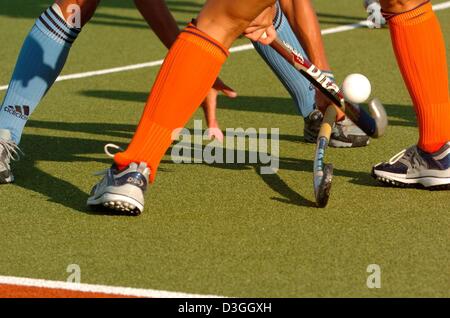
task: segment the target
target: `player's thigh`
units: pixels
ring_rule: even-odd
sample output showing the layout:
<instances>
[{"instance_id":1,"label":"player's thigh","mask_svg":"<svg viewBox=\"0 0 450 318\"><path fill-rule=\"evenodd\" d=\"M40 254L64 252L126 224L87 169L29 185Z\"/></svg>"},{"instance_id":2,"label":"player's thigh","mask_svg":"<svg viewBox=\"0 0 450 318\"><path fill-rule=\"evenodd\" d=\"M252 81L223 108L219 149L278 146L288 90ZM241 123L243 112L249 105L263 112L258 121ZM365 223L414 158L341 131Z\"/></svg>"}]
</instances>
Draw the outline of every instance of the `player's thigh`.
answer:
<instances>
[{"instance_id":1,"label":"player's thigh","mask_svg":"<svg viewBox=\"0 0 450 318\"><path fill-rule=\"evenodd\" d=\"M407 11L413 9L423 3L427 2L427 0L380 0L381 7L386 11L389 12L395 13L399 13Z\"/></svg>"},{"instance_id":2,"label":"player's thigh","mask_svg":"<svg viewBox=\"0 0 450 318\"><path fill-rule=\"evenodd\" d=\"M100 0L55 0L55 3L57 3L61 9L67 21L73 14L80 14L81 22L81 26L84 26L92 17L96 10L96 9L100 2Z\"/></svg>"},{"instance_id":3,"label":"player's thigh","mask_svg":"<svg viewBox=\"0 0 450 318\"><path fill-rule=\"evenodd\" d=\"M227 46L231 42L241 34L250 23L265 9L275 3L275 0L207 0L197 19L199 28Z\"/></svg>"}]
</instances>

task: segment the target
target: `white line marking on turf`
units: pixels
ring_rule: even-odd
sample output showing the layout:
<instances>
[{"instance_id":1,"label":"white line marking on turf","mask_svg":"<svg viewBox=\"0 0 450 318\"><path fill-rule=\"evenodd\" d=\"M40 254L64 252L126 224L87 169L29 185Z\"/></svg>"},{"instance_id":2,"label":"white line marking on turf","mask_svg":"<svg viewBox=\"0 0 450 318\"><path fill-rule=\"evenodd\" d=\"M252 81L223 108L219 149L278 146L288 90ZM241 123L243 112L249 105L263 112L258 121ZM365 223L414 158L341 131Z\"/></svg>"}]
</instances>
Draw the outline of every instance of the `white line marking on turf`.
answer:
<instances>
[{"instance_id":1,"label":"white line marking on turf","mask_svg":"<svg viewBox=\"0 0 450 318\"><path fill-rule=\"evenodd\" d=\"M222 296L193 294L147 289L143 289L124 287L119 287L78 283L72 283L60 281L53 281L41 279L35 279L7 276L0 276L0 284L25 287L34 287L48 289L60 289L69 291L91 293L97 293L114 295L139 297L146 298L223 298Z\"/></svg>"},{"instance_id":2,"label":"white line marking on turf","mask_svg":"<svg viewBox=\"0 0 450 318\"><path fill-rule=\"evenodd\" d=\"M95 71L93 71L73 74L60 76L56 79L57 82L61 81L84 78L97 76L121 72L145 68L149 68L159 66L163 64L163 60L158 60L156 61L125 66ZM336 27L322 30L322 35L325 35L339 33L349 31L366 26L368 21L364 20L357 23L353 24ZM245 51L253 49L253 44L246 44L230 48L230 52L233 53ZM450 1L449 1L434 5L433 6L434 11L439 11L444 10L450 8ZM8 85L0 86L0 91L5 91L8 87Z\"/></svg>"}]
</instances>

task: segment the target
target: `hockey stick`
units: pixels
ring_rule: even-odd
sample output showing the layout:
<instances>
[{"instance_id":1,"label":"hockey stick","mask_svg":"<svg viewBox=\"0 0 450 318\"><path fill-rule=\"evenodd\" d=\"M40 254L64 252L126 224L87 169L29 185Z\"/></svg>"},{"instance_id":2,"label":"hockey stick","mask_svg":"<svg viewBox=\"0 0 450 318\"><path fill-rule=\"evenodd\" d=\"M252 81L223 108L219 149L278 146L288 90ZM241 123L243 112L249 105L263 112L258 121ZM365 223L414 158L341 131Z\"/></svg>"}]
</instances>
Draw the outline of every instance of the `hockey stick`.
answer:
<instances>
[{"instance_id":1,"label":"hockey stick","mask_svg":"<svg viewBox=\"0 0 450 318\"><path fill-rule=\"evenodd\" d=\"M325 75L322 71L313 64L305 57L299 53L288 44L277 38L269 45L282 56L296 69L303 75L326 96L347 115L347 117L351 120L369 136L376 138L380 137L385 133L388 123L386 111L381 103L373 103L369 104L370 115L362 108L358 105L346 101L340 87L336 84L334 80Z\"/></svg>"}]
</instances>

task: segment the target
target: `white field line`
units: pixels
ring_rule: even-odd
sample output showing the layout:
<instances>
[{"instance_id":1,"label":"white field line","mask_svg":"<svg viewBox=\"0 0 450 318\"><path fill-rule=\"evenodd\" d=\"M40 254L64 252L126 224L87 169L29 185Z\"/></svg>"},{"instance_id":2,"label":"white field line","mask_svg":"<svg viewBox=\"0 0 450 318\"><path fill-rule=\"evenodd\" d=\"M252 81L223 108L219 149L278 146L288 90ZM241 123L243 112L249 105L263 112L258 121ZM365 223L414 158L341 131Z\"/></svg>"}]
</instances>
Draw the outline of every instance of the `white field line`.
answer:
<instances>
[{"instance_id":1,"label":"white field line","mask_svg":"<svg viewBox=\"0 0 450 318\"><path fill-rule=\"evenodd\" d=\"M72 283L60 281L53 281L41 279L35 279L7 276L0 276L0 284L25 287L34 287L48 289L59 289L69 291L92 293L98 293L123 296L130 296L146 298L222 298L221 296L213 295L204 295L175 292L147 289L141 289L125 287L119 287L78 283Z\"/></svg>"},{"instance_id":2,"label":"white field line","mask_svg":"<svg viewBox=\"0 0 450 318\"><path fill-rule=\"evenodd\" d=\"M145 68L149 68L159 66L163 64L163 60L158 60L150 62L117 67L101 70L78 73L60 76L56 80L57 82L61 81L85 78L109 74L122 72L139 69ZM367 21L364 20L357 23L322 30L322 35L332 34L350 31L356 29L367 26ZM233 53L245 51L253 49L253 44L246 44L230 48L230 52ZM434 11L439 11L444 10L450 8L450 0L433 6ZM0 91L3 91L7 89L9 85L0 86Z\"/></svg>"}]
</instances>

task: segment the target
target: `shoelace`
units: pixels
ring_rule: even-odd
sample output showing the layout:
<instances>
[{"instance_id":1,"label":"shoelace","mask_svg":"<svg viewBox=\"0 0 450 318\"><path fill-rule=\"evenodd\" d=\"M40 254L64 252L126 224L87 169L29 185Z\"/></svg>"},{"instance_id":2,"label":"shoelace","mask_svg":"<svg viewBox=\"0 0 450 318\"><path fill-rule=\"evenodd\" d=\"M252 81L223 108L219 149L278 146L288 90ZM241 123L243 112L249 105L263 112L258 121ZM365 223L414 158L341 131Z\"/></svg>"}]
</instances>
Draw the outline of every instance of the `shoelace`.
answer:
<instances>
[{"instance_id":1,"label":"shoelace","mask_svg":"<svg viewBox=\"0 0 450 318\"><path fill-rule=\"evenodd\" d=\"M412 148L405 149L400 152L392 157L389 161L389 164L393 165L403 157L411 157L410 160L412 168L416 168L422 164L424 160L422 158L415 149L415 147L410 147Z\"/></svg>"},{"instance_id":2,"label":"shoelace","mask_svg":"<svg viewBox=\"0 0 450 318\"><path fill-rule=\"evenodd\" d=\"M413 151L411 155L412 167L414 169L419 167L422 165L427 165L425 160L423 158L417 151Z\"/></svg>"},{"instance_id":3,"label":"shoelace","mask_svg":"<svg viewBox=\"0 0 450 318\"><path fill-rule=\"evenodd\" d=\"M109 150L109 148L112 148L123 152L124 151L121 147L111 143L104 145L104 149L105 155L106 153L109 157L114 158L114 154L112 154Z\"/></svg>"},{"instance_id":4,"label":"shoelace","mask_svg":"<svg viewBox=\"0 0 450 318\"><path fill-rule=\"evenodd\" d=\"M403 157L403 156L407 150L408 149L403 149L403 150L399 152L399 153L395 155L389 160L389 164L392 165L394 164Z\"/></svg>"},{"instance_id":5,"label":"shoelace","mask_svg":"<svg viewBox=\"0 0 450 318\"><path fill-rule=\"evenodd\" d=\"M7 140L0 138L0 146L1 146L5 149L7 157L10 160L16 161L20 159L20 155L24 155L23 151L22 151L16 143L11 140Z\"/></svg>"},{"instance_id":6,"label":"shoelace","mask_svg":"<svg viewBox=\"0 0 450 318\"><path fill-rule=\"evenodd\" d=\"M124 151L121 147L111 143L104 145L104 150L105 154L112 158L114 158L114 154L113 154L108 150L111 148L121 151ZM109 168L94 173L95 176L101 176L106 174L109 169Z\"/></svg>"}]
</instances>

